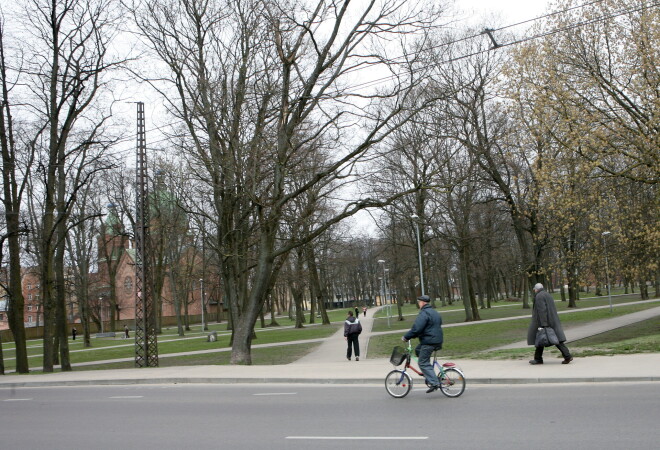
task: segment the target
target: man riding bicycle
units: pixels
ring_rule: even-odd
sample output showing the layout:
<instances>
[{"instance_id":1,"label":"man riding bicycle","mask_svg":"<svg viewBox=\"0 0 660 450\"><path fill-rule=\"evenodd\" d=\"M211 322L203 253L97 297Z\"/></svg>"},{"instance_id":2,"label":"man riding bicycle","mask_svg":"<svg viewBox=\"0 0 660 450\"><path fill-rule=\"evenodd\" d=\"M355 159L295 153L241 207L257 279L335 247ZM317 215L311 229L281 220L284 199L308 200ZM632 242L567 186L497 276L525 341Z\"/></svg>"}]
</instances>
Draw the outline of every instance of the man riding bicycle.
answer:
<instances>
[{"instance_id":1,"label":"man riding bicycle","mask_svg":"<svg viewBox=\"0 0 660 450\"><path fill-rule=\"evenodd\" d=\"M415 349L415 353L418 357L418 364L430 387L425 393L430 393L438 389L440 383L431 363L430 358L433 352L442 348L443 339L442 320L438 312L430 306L430 299L428 295L423 295L417 298L420 311L412 327L401 339L406 342L413 338L419 338L419 343Z\"/></svg>"}]
</instances>

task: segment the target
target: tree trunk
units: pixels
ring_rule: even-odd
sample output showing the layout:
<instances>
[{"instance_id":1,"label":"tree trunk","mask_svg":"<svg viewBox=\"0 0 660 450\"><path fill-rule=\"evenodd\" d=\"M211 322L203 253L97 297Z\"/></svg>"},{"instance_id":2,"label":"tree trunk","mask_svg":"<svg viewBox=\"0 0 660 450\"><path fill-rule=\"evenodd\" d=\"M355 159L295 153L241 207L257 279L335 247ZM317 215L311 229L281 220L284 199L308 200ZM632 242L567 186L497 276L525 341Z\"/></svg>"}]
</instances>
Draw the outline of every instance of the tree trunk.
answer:
<instances>
[{"instance_id":1,"label":"tree trunk","mask_svg":"<svg viewBox=\"0 0 660 450\"><path fill-rule=\"evenodd\" d=\"M324 288L325 284L321 284L321 276L316 261L315 251L312 245L308 245L306 249L307 263L310 279L310 290L312 298L316 298L316 305L321 316L322 324L329 325L330 321L326 310L325 303L327 296L327 289ZM311 320L310 323L314 323Z\"/></svg>"},{"instance_id":2,"label":"tree trunk","mask_svg":"<svg viewBox=\"0 0 660 450\"><path fill-rule=\"evenodd\" d=\"M649 298L648 289L648 285L647 285L645 280L641 276L639 280L640 292L640 298L643 300L648 300Z\"/></svg>"},{"instance_id":3,"label":"tree trunk","mask_svg":"<svg viewBox=\"0 0 660 450\"><path fill-rule=\"evenodd\" d=\"M2 347L2 336L0 333L0 375L4 375L5 373L5 369L3 352Z\"/></svg>"},{"instance_id":4,"label":"tree trunk","mask_svg":"<svg viewBox=\"0 0 660 450\"><path fill-rule=\"evenodd\" d=\"M24 374L29 372L29 367L26 342L26 337L24 325L24 300L22 291L20 259L20 243L18 237L18 223L10 225L10 222L18 222L18 215L11 215L7 214L7 222L8 232L10 227L16 231L10 233L8 241L10 261L9 262L9 286L8 297L10 301L7 313L9 326L14 338L16 350L16 372Z\"/></svg>"},{"instance_id":5,"label":"tree trunk","mask_svg":"<svg viewBox=\"0 0 660 450\"><path fill-rule=\"evenodd\" d=\"M62 371L71 371L72 369L69 355L68 336L68 324L66 306L66 287L63 264L64 264L64 239L57 250L56 275L56 311L55 315L56 321L56 332L59 343L59 359Z\"/></svg>"},{"instance_id":6,"label":"tree trunk","mask_svg":"<svg viewBox=\"0 0 660 450\"><path fill-rule=\"evenodd\" d=\"M279 324L276 320L276 314L277 298L275 298L279 295L278 290L276 290L271 294L270 298L271 306L271 320L269 326L273 327L275 326L279 326Z\"/></svg>"},{"instance_id":7,"label":"tree trunk","mask_svg":"<svg viewBox=\"0 0 660 450\"><path fill-rule=\"evenodd\" d=\"M470 298L470 290L468 278L467 270L465 266L465 249L459 249L459 264L461 288L461 293L462 301L465 312L465 321L470 322L474 320L472 308Z\"/></svg>"}]
</instances>

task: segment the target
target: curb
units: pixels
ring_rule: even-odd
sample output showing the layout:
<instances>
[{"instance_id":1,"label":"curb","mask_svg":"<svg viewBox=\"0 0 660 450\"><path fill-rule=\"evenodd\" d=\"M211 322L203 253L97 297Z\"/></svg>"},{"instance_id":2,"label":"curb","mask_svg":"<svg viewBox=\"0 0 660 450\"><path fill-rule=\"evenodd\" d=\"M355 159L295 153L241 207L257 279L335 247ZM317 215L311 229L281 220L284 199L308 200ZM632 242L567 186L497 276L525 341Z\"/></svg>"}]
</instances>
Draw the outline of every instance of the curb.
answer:
<instances>
[{"instance_id":1,"label":"curb","mask_svg":"<svg viewBox=\"0 0 660 450\"><path fill-rule=\"evenodd\" d=\"M323 385L383 385L384 378L338 379L329 379L313 380L309 379L261 378L238 378L234 377L220 378L212 378L198 377L192 378L115 379L85 380L39 381L32 381L0 384L0 389L8 389L38 387L102 386L151 385L178 384L225 384L229 385L242 384L300 384ZM551 378L475 378L466 380L468 385L510 385L533 384L544 384L630 382L660 382L660 377L651 376L649 377L593 377ZM415 380L421 384L421 380Z\"/></svg>"}]
</instances>

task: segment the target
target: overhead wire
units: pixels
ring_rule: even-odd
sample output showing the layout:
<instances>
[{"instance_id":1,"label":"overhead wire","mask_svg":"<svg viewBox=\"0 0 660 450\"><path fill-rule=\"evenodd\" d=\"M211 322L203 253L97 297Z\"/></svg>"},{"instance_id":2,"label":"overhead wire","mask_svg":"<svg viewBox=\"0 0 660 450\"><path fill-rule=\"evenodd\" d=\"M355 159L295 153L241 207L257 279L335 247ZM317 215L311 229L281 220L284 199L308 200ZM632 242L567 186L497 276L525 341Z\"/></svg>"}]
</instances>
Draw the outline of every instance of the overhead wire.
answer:
<instances>
[{"instance_id":1,"label":"overhead wire","mask_svg":"<svg viewBox=\"0 0 660 450\"><path fill-rule=\"evenodd\" d=\"M498 43L497 48L507 47L545 37L595 23L602 22L622 15L640 11L654 7L660 6L660 2L655 2L647 5L622 10L588 20L579 22L538 34L504 43ZM604 0L597 0L586 4L547 14L535 18L498 28L487 30L491 32L496 32L516 26L560 14L582 7L592 5L596 3L600 3ZM470 53L461 55L443 60L439 62L427 65L423 68L435 67L465 59L495 50L493 48L487 48ZM368 88L381 83L394 79L397 75L390 75L379 78L354 85L354 90ZM434 47L435 49L445 46L449 46L468 39L462 37L462 39L441 44ZM468 36L472 39L483 36L484 32ZM413 69L413 72L418 71L423 69Z\"/></svg>"}]
</instances>

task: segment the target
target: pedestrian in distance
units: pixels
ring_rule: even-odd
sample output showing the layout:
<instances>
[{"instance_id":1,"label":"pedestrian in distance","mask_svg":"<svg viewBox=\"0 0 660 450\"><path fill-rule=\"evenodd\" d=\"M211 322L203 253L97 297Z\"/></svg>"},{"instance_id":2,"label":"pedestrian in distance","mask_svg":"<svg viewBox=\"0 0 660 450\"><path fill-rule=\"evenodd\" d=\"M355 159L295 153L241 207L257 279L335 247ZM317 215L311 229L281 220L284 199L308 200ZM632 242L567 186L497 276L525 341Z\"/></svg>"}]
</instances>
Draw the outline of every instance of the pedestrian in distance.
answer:
<instances>
[{"instance_id":1,"label":"pedestrian in distance","mask_svg":"<svg viewBox=\"0 0 660 450\"><path fill-rule=\"evenodd\" d=\"M542 327L551 327L557 336L559 342L556 346L559 350L564 358L561 364L567 364L571 362L573 358L565 344L566 338L564 331L557 312L554 300L541 283L537 283L533 289L535 295L533 302L532 319L528 331L527 339L528 345L535 345L537 331ZM528 362L533 365L543 364L543 346L537 346L535 350L534 358Z\"/></svg>"},{"instance_id":2,"label":"pedestrian in distance","mask_svg":"<svg viewBox=\"0 0 660 450\"><path fill-rule=\"evenodd\" d=\"M366 317L367 309L367 307L365 306L363 306L363 311L364 317Z\"/></svg>"},{"instance_id":3,"label":"pedestrian in distance","mask_svg":"<svg viewBox=\"0 0 660 450\"><path fill-rule=\"evenodd\" d=\"M72 340L76 340L77 333L77 329L74 327L73 326L71 333L72 331Z\"/></svg>"},{"instance_id":4,"label":"pedestrian in distance","mask_svg":"<svg viewBox=\"0 0 660 450\"><path fill-rule=\"evenodd\" d=\"M359 316L359 310L357 306L356 306L354 310L355 312L355 317L358 318Z\"/></svg>"},{"instance_id":5,"label":"pedestrian in distance","mask_svg":"<svg viewBox=\"0 0 660 450\"><path fill-rule=\"evenodd\" d=\"M125 325L124 328L124 336L126 339L130 338L129 329L127 325Z\"/></svg>"},{"instance_id":6,"label":"pedestrian in distance","mask_svg":"<svg viewBox=\"0 0 660 450\"><path fill-rule=\"evenodd\" d=\"M358 337L362 330L362 326L356 316L354 318L353 311L348 310L348 316L344 323L344 336L347 343L347 359L350 361L352 357L352 353L354 349L356 361L359 361L360 351Z\"/></svg>"},{"instance_id":7,"label":"pedestrian in distance","mask_svg":"<svg viewBox=\"0 0 660 450\"><path fill-rule=\"evenodd\" d=\"M440 383L438 378L434 371L430 358L434 351L441 349L443 341L442 320L440 314L430 306L430 299L428 295L423 295L417 298L420 311L412 327L401 339L407 343L410 339L419 338L419 343L415 349L415 353L418 357L418 364L430 387L425 393L430 393L438 389Z\"/></svg>"}]
</instances>

